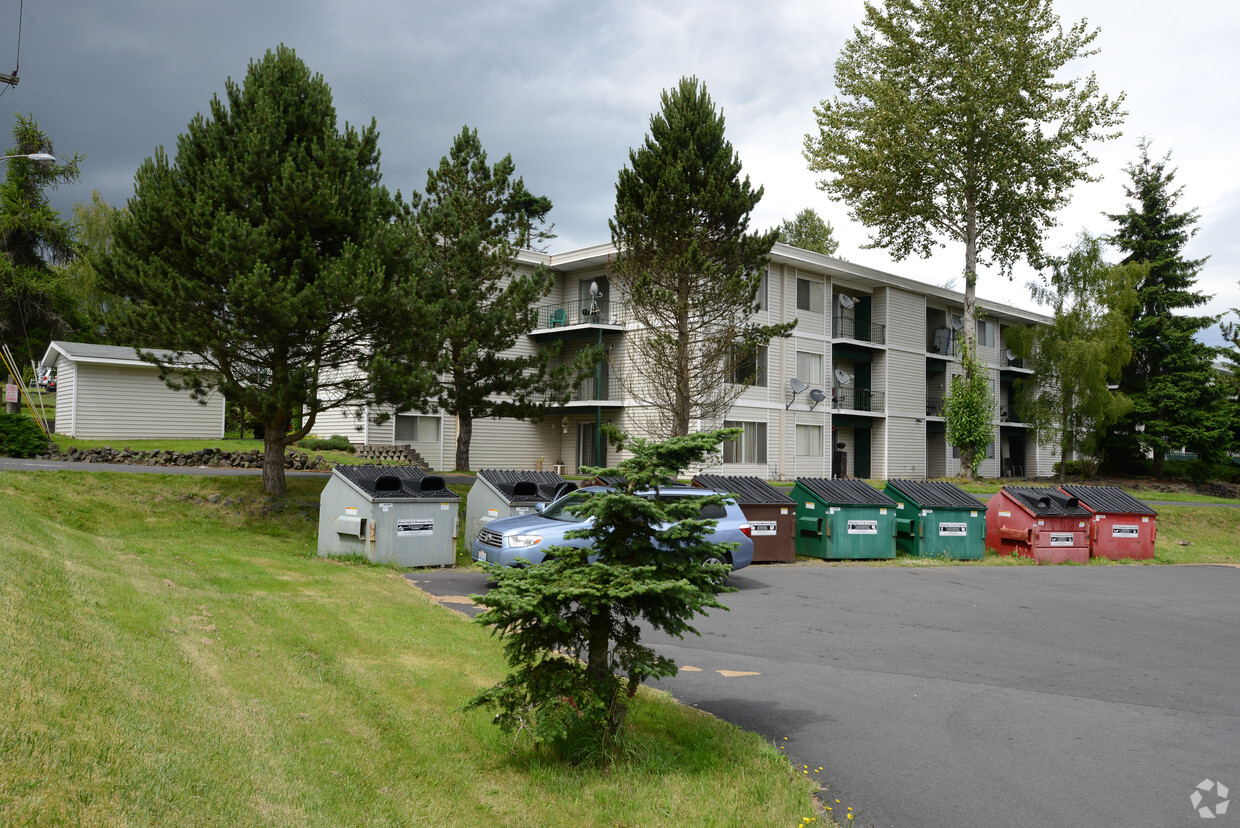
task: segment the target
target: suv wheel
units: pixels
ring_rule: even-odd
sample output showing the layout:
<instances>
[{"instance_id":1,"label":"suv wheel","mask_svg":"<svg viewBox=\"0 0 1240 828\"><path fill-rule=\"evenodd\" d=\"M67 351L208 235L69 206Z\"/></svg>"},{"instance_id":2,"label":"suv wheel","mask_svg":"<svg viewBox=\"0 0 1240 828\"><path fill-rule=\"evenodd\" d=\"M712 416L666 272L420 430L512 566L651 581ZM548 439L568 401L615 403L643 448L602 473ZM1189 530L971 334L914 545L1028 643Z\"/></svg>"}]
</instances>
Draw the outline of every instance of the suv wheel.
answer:
<instances>
[{"instance_id":1,"label":"suv wheel","mask_svg":"<svg viewBox=\"0 0 1240 828\"><path fill-rule=\"evenodd\" d=\"M726 554L722 557L713 555L704 559L703 563L709 565L723 565L731 567L731 558L730 554Z\"/></svg>"}]
</instances>

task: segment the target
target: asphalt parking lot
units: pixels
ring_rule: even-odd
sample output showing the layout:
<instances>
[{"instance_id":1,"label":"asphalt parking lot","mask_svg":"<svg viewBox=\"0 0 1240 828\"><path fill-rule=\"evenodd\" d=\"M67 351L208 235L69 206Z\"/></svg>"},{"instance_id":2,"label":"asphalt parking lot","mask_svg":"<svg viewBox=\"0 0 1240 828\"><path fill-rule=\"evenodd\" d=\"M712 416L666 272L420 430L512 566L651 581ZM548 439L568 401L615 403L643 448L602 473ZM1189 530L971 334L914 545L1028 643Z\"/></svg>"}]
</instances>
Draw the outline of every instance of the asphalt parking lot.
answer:
<instances>
[{"instance_id":1,"label":"asphalt parking lot","mask_svg":"<svg viewBox=\"0 0 1240 828\"><path fill-rule=\"evenodd\" d=\"M731 577L739 591L724 597L731 610L698 620L701 637L651 639L682 668L679 676L655 684L681 700L785 745L793 763L807 766L829 790L824 800L853 808L855 825L961 828L1007 826L1167 826L1204 824L1190 796L1209 779L1197 805L1213 811L1240 792L1240 569L1214 566L1008 567L848 567L753 566ZM467 594L486 589L482 573L445 571L407 576L447 606L473 613ZM1240 804L1204 825L1240 823Z\"/></svg>"}]
</instances>

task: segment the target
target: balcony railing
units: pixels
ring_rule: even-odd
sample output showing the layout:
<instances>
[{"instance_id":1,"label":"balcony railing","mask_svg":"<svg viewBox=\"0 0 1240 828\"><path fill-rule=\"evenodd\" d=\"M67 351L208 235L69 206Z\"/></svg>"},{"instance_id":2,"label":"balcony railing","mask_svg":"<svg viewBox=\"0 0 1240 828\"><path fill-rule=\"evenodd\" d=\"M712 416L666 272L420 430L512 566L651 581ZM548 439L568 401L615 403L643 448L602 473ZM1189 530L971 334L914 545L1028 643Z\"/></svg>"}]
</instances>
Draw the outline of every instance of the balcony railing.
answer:
<instances>
[{"instance_id":1,"label":"balcony railing","mask_svg":"<svg viewBox=\"0 0 1240 828\"><path fill-rule=\"evenodd\" d=\"M865 342L881 345L885 344L885 326L863 322L859 323L852 317L842 316L833 317L833 337L851 339L856 341Z\"/></svg>"},{"instance_id":2,"label":"balcony railing","mask_svg":"<svg viewBox=\"0 0 1240 828\"><path fill-rule=\"evenodd\" d=\"M621 304L607 300L600 301L580 300L572 302L540 306L535 309L538 315L535 329L551 329L582 325L621 325Z\"/></svg>"},{"instance_id":3,"label":"balcony railing","mask_svg":"<svg viewBox=\"0 0 1240 828\"><path fill-rule=\"evenodd\" d=\"M1003 348L1000 354L1000 367L1007 367L1021 369L1026 369L1025 359L1017 358L1008 358L1007 348Z\"/></svg>"},{"instance_id":4,"label":"balcony railing","mask_svg":"<svg viewBox=\"0 0 1240 828\"><path fill-rule=\"evenodd\" d=\"M958 356L958 333L947 327L934 328L927 342L927 352L946 356Z\"/></svg>"},{"instance_id":5,"label":"balcony railing","mask_svg":"<svg viewBox=\"0 0 1240 828\"><path fill-rule=\"evenodd\" d=\"M594 375L588 376L571 389L570 393L569 402L620 402L623 397L623 387L621 381L614 371L608 370L600 377ZM544 404L551 403L550 395L545 395L540 399Z\"/></svg>"},{"instance_id":6,"label":"balcony railing","mask_svg":"<svg viewBox=\"0 0 1240 828\"><path fill-rule=\"evenodd\" d=\"M834 410L845 410L875 412L884 412L884 392L861 388L841 387L833 387L831 391L831 405Z\"/></svg>"},{"instance_id":7,"label":"balcony railing","mask_svg":"<svg viewBox=\"0 0 1240 828\"><path fill-rule=\"evenodd\" d=\"M928 396L926 400L926 415L932 417L940 417L944 416L944 398L941 396Z\"/></svg>"}]
</instances>

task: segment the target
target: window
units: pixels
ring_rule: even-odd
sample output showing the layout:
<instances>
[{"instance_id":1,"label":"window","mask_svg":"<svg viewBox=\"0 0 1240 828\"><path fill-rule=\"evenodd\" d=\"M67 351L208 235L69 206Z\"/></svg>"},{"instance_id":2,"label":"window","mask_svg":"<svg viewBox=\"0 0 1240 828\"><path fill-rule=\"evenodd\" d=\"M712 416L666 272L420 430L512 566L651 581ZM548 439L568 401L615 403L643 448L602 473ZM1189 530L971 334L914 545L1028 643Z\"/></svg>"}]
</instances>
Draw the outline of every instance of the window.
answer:
<instances>
[{"instance_id":1,"label":"window","mask_svg":"<svg viewBox=\"0 0 1240 828\"><path fill-rule=\"evenodd\" d=\"M813 386L823 383L823 355L814 353L802 352L796 352L796 378L804 381Z\"/></svg>"},{"instance_id":2,"label":"window","mask_svg":"<svg viewBox=\"0 0 1240 828\"><path fill-rule=\"evenodd\" d=\"M735 384L762 387L767 387L767 346L759 346L745 353L740 351L734 352L733 357L734 364L729 374L729 380Z\"/></svg>"},{"instance_id":3,"label":"window","mask_svg":"<svg viewBox=\"0 0 1240 828\"><path fill-rule=\"evenodd\" d=\"M769 266L763 270L761 279L756 298L757 307L759 311L764 311L768 309L769 271Z\"/></svg>"},{"instance_id":4,"label":"window","mask_svg":"<svg viewBox=\"0 0 1240 828\"><path fill-rule=\"evenodd\" d=\"M796 456L822 456L823 451L822 436L822 426L812 425L796 425Z\"/></svg>"},{"instance_id":5,"label":"window","mask_svg":"<svg viewBox=\"0 0 1240 828\"><path fill-rule=\"evenodd\" d=\"M761 422L725 421L724 428L741 428L742 432L735 441L725 441L723 445L723 462L730 463L765 464L767 460L767 423Z\"/></svg>"},{"instance_id":6,"label":"window","mask_svg":"<svg viewBox=\"0 0 1240 828\"><path fill-rule=\"evenodd\" d=\"M440 438L440 418L432 416L410 415L396 415L394 427L394 438L396 443L417 442L438 442Z\"/></svg>"},{"instance_id":7,"label":"window","mask_svg":"<svg viewBox=\"0 0 1240 828\"><path fill-rule=\"evenodd\" d=\"M824 289L824 283L812 280L797 278L797 309L818 313L823 313Z\"/></svg>"},{"instance_id":8,"label":"window","mask_svg":"<svg viewBox=\"0 0 1240 828\"><path fill-rule=\"evenodd\" d=\"M994 343L994 322L979 321L977 324L977 335L979 347L993 347Z\"/></svg>"},{"instance_id":9,"label":"window","mask_svg":"<svg viewBox=\"0 0 1240 828\"><path fill-rule=\"evenodd\" d=\"M994 455L994 442L992 441L985 447L985 459L993 459ZM953 459L960 459L961 451L958 446L953 446L952 455Z\"/></svg>"}]
</instances>

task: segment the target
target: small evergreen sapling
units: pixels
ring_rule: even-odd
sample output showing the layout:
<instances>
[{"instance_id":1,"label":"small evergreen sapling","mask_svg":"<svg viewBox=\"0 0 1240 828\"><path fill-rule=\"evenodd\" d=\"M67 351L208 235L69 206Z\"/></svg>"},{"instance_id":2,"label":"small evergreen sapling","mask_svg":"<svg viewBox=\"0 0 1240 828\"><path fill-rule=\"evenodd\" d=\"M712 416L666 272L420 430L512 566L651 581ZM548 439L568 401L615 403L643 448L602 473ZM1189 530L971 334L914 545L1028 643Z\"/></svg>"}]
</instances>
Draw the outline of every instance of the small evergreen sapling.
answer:
<instances>
[{"instance_id":1,"label":"small evergreen sapling","mask_svg":"<svg viewBox=\"0 0 1240 828\"><path fill-rule=\"evenodd\" d=\"M487 609L477 618L500 635L512 674L474 698L468 706L497 708L496 723L508 733L527 729L535 741L564 752L614 743L620 739L628 702L644 679L671 676L678 671L674 662L640 642L641 624L678 637L697 632L689 620L711 608L726 609L716 597L727 591L727 565L703 563L710 559L727 560L733 544L712 543L708 538L715 521L701 519L702 506L723 503L723 495L659 499L641 494L656 492L683 471L714 453L723 439L734 439L740 429L725 429L650 442L626 436L606 425L609 442L632 456L610 469L585 470L624 478L624 486L589 497L579 513L593 518L592 526L569 533L568 538L589 538L590 548L553 547L542 564L526 568L487 567L496 584L487 594L471 596Z\"/></svg>"}]
</instances>

